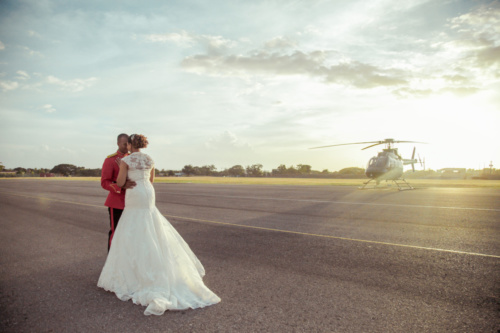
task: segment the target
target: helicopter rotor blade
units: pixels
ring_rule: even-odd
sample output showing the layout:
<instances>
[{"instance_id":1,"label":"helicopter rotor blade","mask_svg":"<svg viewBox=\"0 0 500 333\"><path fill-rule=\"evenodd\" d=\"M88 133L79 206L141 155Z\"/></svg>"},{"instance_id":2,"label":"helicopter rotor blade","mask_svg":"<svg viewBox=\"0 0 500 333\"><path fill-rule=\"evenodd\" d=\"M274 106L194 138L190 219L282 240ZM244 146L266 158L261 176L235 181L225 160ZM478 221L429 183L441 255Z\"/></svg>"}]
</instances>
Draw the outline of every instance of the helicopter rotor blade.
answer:
<instances>
[{"instance_id":1,"label":"helicopter rotor blade","mask_svg":"<svg viewBox=\"0 0 500 333\"><path fill-rule=\"evenodd\" d=\"M429 144L425 142L410 141L394 141L394 143L414 143Z\"/></svg>"},{"instance_id":2,"label":"helicopter rotor blade","mask_svg":"<svg viewBox=\"0 0 500 333\"><path fill-rule=\"evenodd\" d=\"M323 146L309 148L309 149L313 149L324 148L338 146L351 145L360 144L364 144L375 143L380 144L380 141L374 141L370 142L359 142L353 143L339 144Z\"/></svg>"},{"instance_id":3,"label":"helicopter rotor blade","mask_svg":"<svg viewBox=\"0 0 500 333\"><path fill-rule=\"evenodd\" d=\"M415 155L416 147L414 147L412 155L412 160L414 160Z\"/></svg>"},{"instance_id":4,"label":"helicopter rotor blade","mask_svg":"<svg viewBox=\"0 0 500 333\"><path fill-rule=\"evenodd\" d=\"M361 149L362 150L364 150L378 145L386 143L384 142L379 142L377 143L376 143Z\"/></svg>"},{"instance_id":5,"label":"helicopter rotor blade","mask_svg":"<svg viewBox=\"0 0 500 333\"><path fill-rule=\"evenodd\" d=\"M400 141L402 140L395 141L392 139L386 139L381 141L361 142L351 143L339 144L323 146L313 147L308 149L316 149L332 147L339 146L351 145L362 144L373 144L371 145L361 149L363 150L382 144L390 144L388 145L395 143L421 143L426 144L425 142L409 141Z\"/></svg>"}]
</instances>

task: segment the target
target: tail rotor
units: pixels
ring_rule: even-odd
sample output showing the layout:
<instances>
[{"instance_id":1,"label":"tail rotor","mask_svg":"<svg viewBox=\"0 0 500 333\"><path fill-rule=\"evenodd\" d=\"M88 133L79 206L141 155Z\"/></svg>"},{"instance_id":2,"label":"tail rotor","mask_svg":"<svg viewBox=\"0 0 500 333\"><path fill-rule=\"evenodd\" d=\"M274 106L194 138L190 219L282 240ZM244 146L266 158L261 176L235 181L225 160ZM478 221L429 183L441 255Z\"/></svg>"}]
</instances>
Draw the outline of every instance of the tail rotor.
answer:
<instances>
[{"instance_id":1,"label":"tail rotor","mask_svg":"<svg viewBox=\"0 0 500 333\"><path fill-rule=\"evenodd\" d=\"M412 164L411 162L413 172L415 172L415 170L414 163L416 162L415 157L415 155L416 147L414 147L411 159L412 160Z\"/></svg>"},{"instance_id":2,"label":"tail rotor","mask_svg":"<svg viewBox=\"0 0 500 333\"><path fill-rule=\"evenodd\" d=\"M426 170L425 167L425 156L422 161L421 157L420 159L420 155L418 155L418 160L420 164L421 168L422 166L424 171Z\"/></svg>"},{"instance_id":3,"label":"tail rotor","mask_svg":"<svg viewBox=\"0 0 500 333\"><path fill-rule=\"evenodd\" d=\"M415 164L418 163L421 165L422 165L422 159L421 161L419 154L417 160L415 156L416 154L416 147L414 147L412 154L411 159L403 159L404 164L406 165L411 164L413 172L415 172ZM424 160L424 166L425 164L425 158Z\"/></svg>"}]
</instances>

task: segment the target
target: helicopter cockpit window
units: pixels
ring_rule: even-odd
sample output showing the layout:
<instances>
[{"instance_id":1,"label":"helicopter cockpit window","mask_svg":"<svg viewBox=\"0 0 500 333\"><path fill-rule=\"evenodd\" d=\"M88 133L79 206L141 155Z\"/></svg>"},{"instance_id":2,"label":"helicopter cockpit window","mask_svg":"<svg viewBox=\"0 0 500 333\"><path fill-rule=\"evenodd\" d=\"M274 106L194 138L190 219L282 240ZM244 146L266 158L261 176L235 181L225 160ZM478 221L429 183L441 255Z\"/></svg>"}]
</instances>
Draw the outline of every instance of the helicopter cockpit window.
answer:
<instances>
[{"instance_id":1,"label":"helicopter cockpit window","mask_svg":"<svg viewBox=\"0 0 500 333\"><path fill-rule=\"evenodd\" d=\"M377 158L376 165L378 167L386 167L388 163L388 159L387 156L381 156Z\"/></svg>"},{"instance_id":2,"label":"helicopter cockpit window","mask_svg":"<svg viewBox=\"0 0 500 333\"><path fill-rule=\"evenodd\" d=\"M373 157L369 160L368 165L369 166L374 166L376 164L377 158L375 157Z\"/></svg>"}]
</instances>

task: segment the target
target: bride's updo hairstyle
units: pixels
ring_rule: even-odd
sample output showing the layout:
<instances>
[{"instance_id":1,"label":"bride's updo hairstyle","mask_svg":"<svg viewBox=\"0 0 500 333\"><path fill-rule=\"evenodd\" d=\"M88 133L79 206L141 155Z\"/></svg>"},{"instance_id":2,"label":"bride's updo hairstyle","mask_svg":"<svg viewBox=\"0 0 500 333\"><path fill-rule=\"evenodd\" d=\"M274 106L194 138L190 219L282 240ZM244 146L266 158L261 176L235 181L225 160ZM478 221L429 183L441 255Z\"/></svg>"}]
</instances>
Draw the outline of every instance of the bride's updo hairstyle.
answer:
<instances>
[{"instance_id":1,"label":"bride's updo hairstyle","mask_svg":"<svg viewBox=\"0 0 500 333\"><path fill-rule=\"evenodd\" d=\"M133 147L137 149L146 148L149 143L146 136L139 134L133 134L129 136L128 141L132 146Z\"/></svg>"}]
</instances>

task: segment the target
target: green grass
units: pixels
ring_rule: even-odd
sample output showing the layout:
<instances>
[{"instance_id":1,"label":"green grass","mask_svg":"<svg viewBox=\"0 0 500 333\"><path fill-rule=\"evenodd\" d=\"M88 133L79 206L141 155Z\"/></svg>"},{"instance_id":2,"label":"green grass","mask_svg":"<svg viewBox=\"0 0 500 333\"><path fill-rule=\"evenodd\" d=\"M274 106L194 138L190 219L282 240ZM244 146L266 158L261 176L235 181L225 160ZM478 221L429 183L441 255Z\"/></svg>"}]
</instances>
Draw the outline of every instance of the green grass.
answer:
<instances>
[{"instance_id":1,"label":"green grass","mask_svg":"<svg viewBox=\"0 0 500 333\"><path fill-rule=\"evenodd\" d=\"M216 184L257 185L304 185L308 186L317 185L342 185L353 186L358 185L362 181L359 179L322 179L300 178L283 178L259 177L255 178L249 177L156 177L154 182L167 183L181 183Z\"/></svg>"},{"instance_id":2,"label":"green grass","mask_svg":"<svg viewBox=\"0 0 500 333\"><path fill-rule=\"evenodd\" d=\"M161 183L183 183L206 184L248 185L267 185L324 186L359 186L366 182L368 178L358 179L326 179L304 178L278 178L224 177L200 177L195 176L191 177L156 177L154 182ZM482 188L500 188L500 180L444 179L412 179L407 181L413 186L417 188L434 187ZM0 181L12 179L21 180L38 180L83 181L100 181L100 177L50 177L46 178L28 177L15 177L11 178L0 178ZM386 183L382 181L381 186L385 186Z\"/></svg>"}]
</instances>

